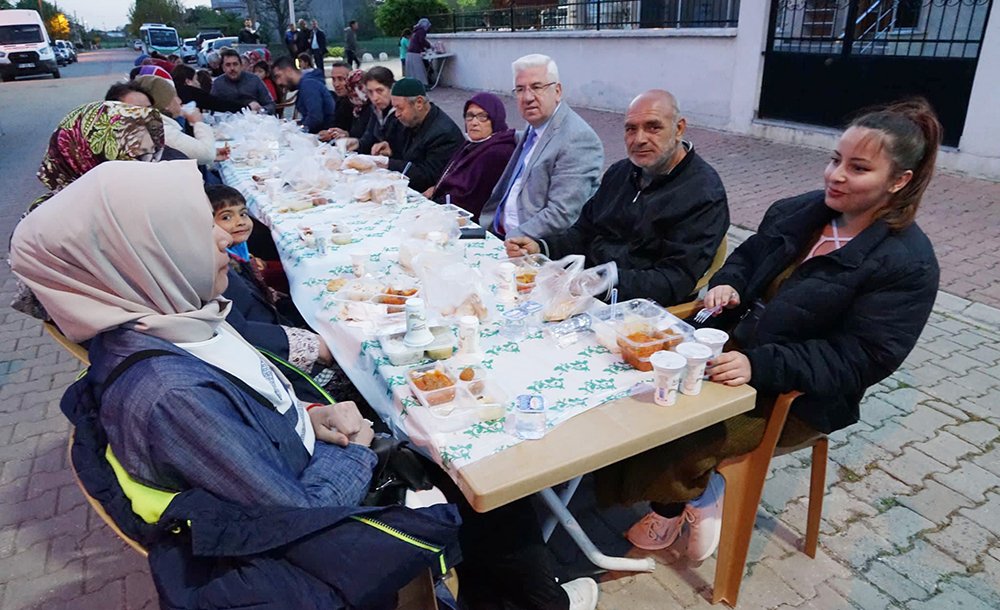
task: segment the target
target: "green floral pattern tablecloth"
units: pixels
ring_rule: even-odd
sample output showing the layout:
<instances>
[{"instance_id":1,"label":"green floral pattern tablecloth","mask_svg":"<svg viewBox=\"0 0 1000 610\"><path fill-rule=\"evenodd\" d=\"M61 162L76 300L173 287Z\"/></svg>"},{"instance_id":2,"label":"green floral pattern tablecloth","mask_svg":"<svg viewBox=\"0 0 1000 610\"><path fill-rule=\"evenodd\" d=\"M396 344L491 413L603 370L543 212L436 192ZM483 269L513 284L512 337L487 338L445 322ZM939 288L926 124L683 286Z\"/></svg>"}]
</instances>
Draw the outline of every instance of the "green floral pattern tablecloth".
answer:
<instances>
[{"instance_id":1,"label":"green floral pattern tablecloth","mask_svg":"<svg viewBox=\"0 0 1000 610\"><path fill-rule=\"evenodd\" d=\"M446 468L457 468L496 453L523 441L508 431L506 418L475 424L453 433L435 430L432 418L411 394L404 373L413 366L397 367L391 365L373 334L360 327L340 322L326 287L328 280L351 273L350 252L368 249L372 265L390 271L398 267L399 238L393 227L403 210L436 205L412 193L407 203L401 206L381 206L369 203L333 203L301 212L279 213L252 179L252 168L228 162L221 164L224 182L242 191L253 213L272 228L292 290L292 297L303 315L327 341L335 357L372 405L395 430L403 432ZM511 398L527 393L540 394L545 400L549 428L591 408L629 394L641 383L650 381L652 375L635 370L590 337L562 349L539 331L520 341L510 341L501 334L497 311L481 327L481 346L485 356L480 365ZM341 247L328 242L324 256L307 247L300 236L300 226L320 227L330 223L349 226L356 242ZM487 259L504 259L503 243L489 234L486 240L461 240L467 261L475 267Z\"/></svg>"}]
</instances>

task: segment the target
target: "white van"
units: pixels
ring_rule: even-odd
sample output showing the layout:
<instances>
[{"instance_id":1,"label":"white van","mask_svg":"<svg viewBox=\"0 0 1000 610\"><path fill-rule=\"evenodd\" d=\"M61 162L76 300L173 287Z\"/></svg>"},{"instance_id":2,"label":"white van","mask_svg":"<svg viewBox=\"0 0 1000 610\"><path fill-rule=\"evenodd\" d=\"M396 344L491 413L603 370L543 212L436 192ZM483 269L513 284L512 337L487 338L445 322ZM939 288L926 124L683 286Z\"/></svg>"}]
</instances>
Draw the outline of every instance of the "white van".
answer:
<instances>
[{"instance_id":1,"label":"white van","mask_svg":"<svg viewBox=\"0 0 1000 610\"><path fill-rule=\"evenodd\" d=\"M17 76L39 74L51 74L55 78L61 78L54 49L42 20L36 10L0 10L0 77L5 82L13 80Z\"/></svg>"}]
</instances>

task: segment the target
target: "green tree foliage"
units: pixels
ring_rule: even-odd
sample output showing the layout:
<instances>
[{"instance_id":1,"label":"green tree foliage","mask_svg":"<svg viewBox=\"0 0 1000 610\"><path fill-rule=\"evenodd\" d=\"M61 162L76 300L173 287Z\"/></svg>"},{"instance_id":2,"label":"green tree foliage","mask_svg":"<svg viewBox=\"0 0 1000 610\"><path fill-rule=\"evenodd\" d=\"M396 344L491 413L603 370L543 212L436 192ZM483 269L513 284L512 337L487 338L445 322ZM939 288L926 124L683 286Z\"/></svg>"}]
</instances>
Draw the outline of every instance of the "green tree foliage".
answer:
<instances>
[{"instance_id":1,"label":"green tree foliage","mask_svg":"<svg viewBox=\"0 0 1000 610\"><path fill-rule=\"evenodd\" d=\"M69 18L57 4L52 3L45 1L40 2L37 0L21 0L15 4L11 4L4 1L0 8L10 8L34 10L38 11L41 8L40 14L50 37L54 40L59 39L69 39L72 24Z\"/></svg>"},{"instance_id":2,"label":"green tree foliage","mask_svg":"<svg viewBox=\"0 0 1000 610\"><path fill-rule=\"evenodd\" d=\"M386 0L376 10L375 22L386 36L398 36L403 29L411 27L421 18L451 12L447 4L440 0Z\"/></svg>"},{"instance_id":3,"label":"green tree foliage","mask_svg":"<svg viewBox=\"0 0 1000 610\"><path fill-rule=\"evenodd\" d=\"M243 21L237 16L226 11L217 12L206 6L198 6L186 10L178 23L174 24L181 38L191 38L196 36L200 30L218 30L227 36L235 36L243 26Z\"/></svg>"},{"instance_id":4,"label":"green tree foliage","mask_svg":"<svg viewBox=\"0 0 1000 610\"><path fill-rule=\"evenodd\" d=\"M129 11L129 22L128 31L134 36L138 36L140 28L144 23L160 23L172 26L178 25L185 10L179 0L135 0Z\"/></svg>"}]
</instances>

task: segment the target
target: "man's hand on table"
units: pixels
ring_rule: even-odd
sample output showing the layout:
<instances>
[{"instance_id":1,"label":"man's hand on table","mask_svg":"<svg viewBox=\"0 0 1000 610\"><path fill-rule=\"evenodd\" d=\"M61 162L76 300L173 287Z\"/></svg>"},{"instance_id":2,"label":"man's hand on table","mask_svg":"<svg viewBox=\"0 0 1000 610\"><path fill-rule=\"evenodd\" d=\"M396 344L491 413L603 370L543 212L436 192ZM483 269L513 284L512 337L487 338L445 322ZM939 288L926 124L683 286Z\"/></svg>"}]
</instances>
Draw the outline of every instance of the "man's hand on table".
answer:
<instances>
[{"instance_id":1,"label":"man's hand on table","mask_svg":"<svg viewBox=\"0 0 1000 610\"><path fill-rule=\"evenodd\" d=\"M262 108L262 106L256 101L251 101L248 106L253 112L261 112Z\"/></svg>"},{"instance_id":2,"label":"man's hand on table","mask_svg":"<svg viewBox=\"0 0 1000 610\"><path fill-rule=\"evenodd\" d=\"M371 155L375 156L379 156L392 157L392 151L391 147L388 142L378 142L372 146Z\"/></svg>"},{"instance_id":3,"label":"man's hand on table","mask_svg":"<svg viewBox=\"0 0 1000 610\"><path fill-rule=\"evenodd\" d=\"M504 243L507 255L511 258L540 253L540 246L537 242L530 238L525 236L507 237Z\"/></svg>"},{"instance_id":4,"label":"man's hand on table","mask_svg":"<svg viewBox=\"0 0 1000 610\"><path fill-rule=\"evenodd\" d=\"M331 405L317 406L308 411L317 439L325 442L343 447L347 447L351 443L360 444L367 447L371 444L374 434L371 423L362 417L355 403L351 401L346 401Z\"/></svg>"}]
</instances>

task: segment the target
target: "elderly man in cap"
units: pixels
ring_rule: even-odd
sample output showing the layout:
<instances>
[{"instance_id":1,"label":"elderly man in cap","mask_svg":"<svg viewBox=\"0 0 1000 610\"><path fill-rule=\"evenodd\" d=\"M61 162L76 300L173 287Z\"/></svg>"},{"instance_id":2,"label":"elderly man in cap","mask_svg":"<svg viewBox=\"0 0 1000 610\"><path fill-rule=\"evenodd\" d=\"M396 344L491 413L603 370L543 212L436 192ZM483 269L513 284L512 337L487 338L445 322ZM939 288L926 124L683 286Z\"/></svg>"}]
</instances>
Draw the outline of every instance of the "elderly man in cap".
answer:
<instances>
[{"instance_id":1,"label":"elderly man in cap","mask_svg":"<svg viewBox=\"0 0 1000 610\"><path fill-rule=\"evenodd\" d=\"M510 257L542 252L554 258L583 253L589 266L615 262L619 294L622 299L651 298L667 306L688 300L698 280L709 267L729 225L729 213L725 188L716 171L696 153L692 144L684 139L686 122L673 95L664 90L650 90L636 97L630 104L625 116L624 133L628 157L612 165L606 172L596 193L587 201L577 222L567 230L538 240L523 236L509 236L505 244Z\"/></svg>"},{"instance_id":2,"label":"elderly man in cap","mask_svg":"<svg viewBox=\"0 0 1000 610\"><path fill-rule=\"evenodd\" d=\"M404 171L410 179L410 187L421 192L435 185L443 173L450 159L463 142L462 130L442 111L427 99L425 86L419 81L411 78L404 78L395 82L391 90L392 105L396 118L405 128L403 150L393 150L389 142L379 142L372 147L372 154L387 157L379 163L395 171Z\"/></svg>"},{"instance_id":3,"label":"elderly man in cap","mask_svg":"<svg viewBox=\"0 0 1000 610\"><path fill-rule=\"evenodd\" d=\"M479 223L501 237L522 235L537 239L563 232L576 221L584 204L596 190L604 158L603 145L593 129L562 100L562 87L555 61L544 55L535 54L522 57L513 62L514 91L520 113L528 124L511 159L483 209Z\"/></svg>"}]
</instances>

